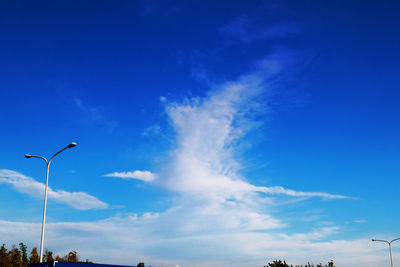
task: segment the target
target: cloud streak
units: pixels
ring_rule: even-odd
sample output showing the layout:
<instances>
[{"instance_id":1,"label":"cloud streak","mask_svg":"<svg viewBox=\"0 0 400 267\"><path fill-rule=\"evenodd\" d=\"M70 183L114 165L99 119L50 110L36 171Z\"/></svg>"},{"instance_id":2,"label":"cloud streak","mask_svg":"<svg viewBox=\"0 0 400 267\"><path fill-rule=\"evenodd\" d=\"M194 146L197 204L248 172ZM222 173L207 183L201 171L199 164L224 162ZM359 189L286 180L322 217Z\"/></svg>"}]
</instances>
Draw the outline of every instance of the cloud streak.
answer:
<instances>
[{"instance_id":1,"label":"cloud streak","mask_svg":"<svg viewBox=\"0 0 400 267\"><path fill-rule=\"evenodd\" d=\"M275 195L284 195L296 197L320 197L326 199L355 199L357 198L347 196L331 194L323 192L305 192L286 189L280 186L273 186L271 187L257 187L258 190L265 193Z\"/></svg>"},{"instance_id":2,"label":"cloud streak","mask_svg":"<svg viewBox=\"0 0 400 267\"><path fill-rule=\"evenodd\" d=\"M101 209L105 209L109 207L109 205L93 196L88 194L84 192L69 192L62 190L54 190L48 186L48 198L53 200L57 202L65 204L73 208L78 210ZM38 182L34 179L12 170L2 169L0 171L0 183L10 184L14 189L21 193L29 195L36 198L42 198L44 194L45 186L43 183Z\"/></svg>"},{"instance_id":3,"label":"cloud streak","mask_svg":"<svg viewBox=\"0 0 400 267\"><path fill-rule=\"evenodd\" d=\"M116 172L103 175L106 177L113 177L125 179L134 179L141 180L147 182L151 182L155 180L156 179L156 175L148 171L144 171L136 170L137 171L129 172Z\"/></svg>"}]
</instances>

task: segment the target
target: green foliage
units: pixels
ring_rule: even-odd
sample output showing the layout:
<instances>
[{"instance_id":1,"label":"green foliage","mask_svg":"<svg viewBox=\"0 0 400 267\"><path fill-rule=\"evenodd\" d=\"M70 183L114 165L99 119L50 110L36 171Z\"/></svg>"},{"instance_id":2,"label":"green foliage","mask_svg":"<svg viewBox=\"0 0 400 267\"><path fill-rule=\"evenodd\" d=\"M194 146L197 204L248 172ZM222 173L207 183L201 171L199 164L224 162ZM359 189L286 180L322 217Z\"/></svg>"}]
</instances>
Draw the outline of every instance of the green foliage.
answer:
<instances>
[{"instance_id":1,"label":"green foliage","mask_svg":"<svg viewBox=\"0 0 400 267\"><path fill-rule=\"evenodd\" d=\"M57 254L55 260L58 261L64 261L64 259L58 255Z\"/></svg>"},{"instance_id":2,"label":"green foliage","mask_svg":"<svg viewBox=\"0 0 400 267\"><path fill-rule=\"evenodd\" d=\"M143 262L139 262L137 265L137 267L145 267L145 264Z\"/></svg>"},{"instance_id":3,"label":"green foliage","mask_svg":"<svg viewBox=\"0 0 400 267\"><path fill-rule=\"evenodd\" d=\"M48 251L47 249L45 250L44 261L48 262L50 261L54 261L53 254L53 252L52 251Z\"/></svg>"},{"instance_id":4,"label":"green foliage","mask_svg":"<svg viewBox=\"0 0 400 267\"><path fill-rule=\"evenodd\" d=\"M27 251L27 247L23 242L19 243L19 248L13 245L11 250L9 252L4 243L0 248L0 267L22 267L29 264L35 264L39 263L40 259L38 252L36 247L33 248L30 254L30 256L28 259ZM78 253L75 251L71 251L66 255L62 257L57 255L55 260L59 261L74 262L80 262ZM54 261L53 252L46 249L44 254L43 261L48 262ZM85 263L92 263L87 258Z\"/></svg>"},{"instance_id":5,"label":"green foliage","mask_svg":"<svg viewBox=\"0 0 400 267\"><path fill-rule=\"evenodd\" d=\"M34 247L31 252L31 254L29 262L31 264L35 264L39 263L40 259L38 254L37 249L38 248Z\"/></svg>"},{"instance_id":6,"label":"green foliage","mask_svg":"<svg viewBox=\"0 0 400 267\"><path fill-rule=\"evenodd\" d=\"M12 267L22 267L21 252L14 244L13 246L9 253L10 265Z\"/></svg>"},{"instance_id":7,"label":"green foliage","mask_svg":"<svg viewBox=\"0 0 400 267\"><path fill-rule=\"evenodd\" d=\"M70 262L78 262L78 255L76 251L72 251L68 253L67 256L67 261Z\"/></svg>"},{"instance_id":8,"label":"green foliage","mask_svg":"<svg viewBox=\"0 0 400 267\"><path fill-rule=\"evenodd\" d=\"M263 267L290 267L285 261L283 262L280 260L275 260L271 263L267 263L269 264Z\"/></svg>"},{"instance_id":9,"label":"green foliage","mask_svg":"<svg viewBox=\"0 0 400 267\"><path fill-rule=\"evenodd\" d=\"M62 257L61 258L58 254L55 259L56 261L73 262L81 262L83 261L79 261L79 256L77 252L75 251L71 251L66 255ZM90 263L87 258L84 262L89 263Z\"/></svg>"},{"instance_id":10,"label":"green foliage","mask_svg":"<svg viewBox=\"0 0 400 267\"><path fill-rule=\"evenodd\" d=\"M27 246L25 245L21 242L22 243L19 243L20 250L22 255L21 256L21 261L23 266L27 265L29 262L27 254Z\"/></svg>"},{"instance_id":11,"label":"green foliage","mask_svg":"<svg viewBox=\"0 0 400 267\"><path fill-rule=\"evenodd\" d=\"M0 267L9 267L10 263L9 255L7 250L5 246L5 244L3 244L0 249Z\"/></svg>"},{"instance_id":12,"label":"green foliage","mask_svg":"<svg viewBox=\"0 0 400 267\"><path fill-rule=\"evenodd\" d=\"M266 264L268 265L264 265L264 267L335 267L333 260L329 261L328 264L322 265L324 264L320 264L322 263L316 265L309 263L308 263L305 265L298 265L292 266L294 265L288 265L285 260L283 262L280 260L275 260L271 263Z\"/></svg>"}]
</instances>

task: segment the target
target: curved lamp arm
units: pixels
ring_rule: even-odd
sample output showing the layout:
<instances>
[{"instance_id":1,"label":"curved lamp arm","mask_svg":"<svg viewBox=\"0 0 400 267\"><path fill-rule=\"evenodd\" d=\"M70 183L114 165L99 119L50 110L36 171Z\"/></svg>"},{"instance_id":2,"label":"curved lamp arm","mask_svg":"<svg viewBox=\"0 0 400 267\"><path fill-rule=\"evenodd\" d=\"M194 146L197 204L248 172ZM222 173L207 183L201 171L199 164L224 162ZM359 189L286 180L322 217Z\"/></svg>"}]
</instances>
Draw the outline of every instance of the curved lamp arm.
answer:
<instances>
[{"instance_id":1,"label":"curved lamp arm","mask_svg":"<svg viewBox=\"0 0 400 267\"><path fill-rule=\"evenodd\" d=\"M54 154L50 159L48 162L49 165L50 163L54 157L63 151L69 148L75 147L77 144L74 142L73 142L67 146Z\"/></svg>"},{"instance_id":2,"label":"curved lamp arm","mask_svg":"<svg viewBox=\"0 0 400 267\"><path fill-rule=\"evenodd\" d=\"M389 244L392 243L386 240L372 239L373 242L384 242Z\"/></svg>"},{"instance_id":3,"label":"curved lamp arm","mask_svg":"<svg viewBox=\"0 0 400 267\"><path fill-rule=\"evenodd\" d=\"M45 158L41 156L32 155L28 154L25 154L25 158L38 158L43 159L46 163L47 164L49 165L53 158L65 150L69 148L75 147L77 144L74 142L73 142L67 146L54 154L50 159L51 160L48 160Z\"/></svg>"},{"instance_id":4,"label":"curved lamp arm","mask_svg":"<svg viewBox=\"0 0 400 267\"><path fill-rule=\"evenodd\" d=\"M38 158L43 159L46 163L47 164L48 164L48 160L45 158L41 156L37 156L28 154L25 154L25 158Z\"/></svg>"},{"instance_id":5,"label":"curved lamp arm","mask_svg":"<svg viewBox=\"0 0 400 267\"><path fill-rule=\"evenodd\" d=\"M388 243L391 243L395 241L400 240L400 238L397 238L392 240Z\"/></svg>"}]
</instances>

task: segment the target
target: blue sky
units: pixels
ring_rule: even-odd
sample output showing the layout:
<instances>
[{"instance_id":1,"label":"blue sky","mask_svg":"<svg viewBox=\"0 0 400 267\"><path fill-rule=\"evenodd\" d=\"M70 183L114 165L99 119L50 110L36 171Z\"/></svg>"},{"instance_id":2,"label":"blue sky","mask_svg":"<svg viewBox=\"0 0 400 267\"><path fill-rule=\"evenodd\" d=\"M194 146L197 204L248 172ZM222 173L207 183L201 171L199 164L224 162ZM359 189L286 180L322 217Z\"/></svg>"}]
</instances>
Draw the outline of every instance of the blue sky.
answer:
<instances>
[{"instance_id":1,"label":"blue sky","mask_svg":"<svg viewBox=\"0 0 400 267\"><path fill-rule=\"evenodd\" d=\"M0 98L1 137L0 142L0 241L9 245L23 241L31 247L39 246L45 173L45 162L22 157L27 153L48 157L74 140L78 145L54 158L51 168L45 246L60 255L76 249L82 258L105 263L136 264L141 261L154 266L260 266L277 258L296 264L334 260L341 266L389 264L386 246L370 242L371 238L391 239L398 237L399 168L399 82L398 73L400 58L399 3L392 1L221 1L209 1L13 1L0 3ZM395 246L395 262L400 260L400 252Z\"/></svg>"}]
</instances>

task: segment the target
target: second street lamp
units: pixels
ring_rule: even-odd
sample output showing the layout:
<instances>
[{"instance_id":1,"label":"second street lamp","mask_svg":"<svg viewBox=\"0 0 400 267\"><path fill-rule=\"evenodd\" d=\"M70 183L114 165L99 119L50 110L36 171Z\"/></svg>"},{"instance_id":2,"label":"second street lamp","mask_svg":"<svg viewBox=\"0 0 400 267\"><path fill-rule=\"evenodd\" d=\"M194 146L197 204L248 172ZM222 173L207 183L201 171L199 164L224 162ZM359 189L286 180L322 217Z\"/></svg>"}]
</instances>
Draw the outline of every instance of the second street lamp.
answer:
<instances>
[{"instance_id":1,"label":"second street lamp","mask_svg":"<svg viewBox=\"0 0 400 267\"><path fill-rule=\"evenodd\" d=\"M41 156L38 156L26 154L25 157L28 158L38 158L43 159L46 163L47 166L46 177L45 191L44 202L43 216L42 223L41 242L40 249L40 263L42 263L43 257L43 252L44 234L45 230L46 210L47 200L48 184L49 170L50 164L54 157L63 151L69 148L75 147L77 143L73 142L67 146L54 154L49 160Z\"/></svg>"},{"instance_id":2,"label":"second street lamp","mask_svg":"<svg viewBox=\"0 0 400 267\"><path fill-rule=\"evenodd\" d=\"M400 238L397 238L390 241L384 240L375 239L372 239L373 242L383 242L388 244L389 246L390 253L391 267L394 267L393 263L392 252L392 248L391 246L392 242L399 240L400 240Z\"/></svg>"}]
</instances>

